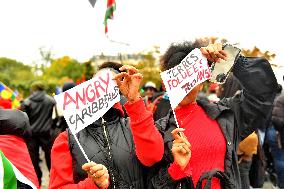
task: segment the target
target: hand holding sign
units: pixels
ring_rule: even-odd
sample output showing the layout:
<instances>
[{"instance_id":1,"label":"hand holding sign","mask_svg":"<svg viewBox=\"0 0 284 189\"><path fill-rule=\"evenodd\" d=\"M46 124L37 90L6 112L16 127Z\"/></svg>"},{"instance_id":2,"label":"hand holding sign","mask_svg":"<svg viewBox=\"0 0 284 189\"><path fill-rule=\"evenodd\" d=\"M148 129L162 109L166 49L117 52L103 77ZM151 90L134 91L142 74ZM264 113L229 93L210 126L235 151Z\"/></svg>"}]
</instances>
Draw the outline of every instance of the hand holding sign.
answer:
<instances>
[{"instance_id":1,"label":"hand holding sign","mask_svg":"<svg viewBox=\"0 0 284 189\"><path fill-rule=\"evenodd\" d=\"M138 70L132 66L131 66L126 65L120 68L121 71L127 71L116 75L114 78L115 82L116 81L119 88L122 94L127 98L129 102L134 102L140 99L140 94L139 92L140 84L143 78L142 74L138 73Z\"/></svg>"},{"instance_id":2,"label":"hand holding sign","mask_svg":"<svg viewBox=\"0 0 284 189\"><path fill-rule=\"evenodd\" d=\"M82 166L82 169L88 173L88 177L91 178L94 183L100 188L108 188L110 183L109 182L109 174L107 169L104 165L100 164L97 164L93 162L89 162L91 163L87 163Z\"/></svg>"},{"instance_id":3,"label":"hand holding sign","mask_svg":"<svg viewBox=\"0 0 284 189\"><path fill-rule=\"evenodd\" d=\"M226 53L222 48L222 44L218 43L214 44L211 44L206 47L202 47L200 50L202 53L207 59L208 60L212 62L219 62L220 60L221 59L226 60L227 56L226 58Z\"/></svg>"},{"instance_id":4,"label":"hand holding sign","mask_svg":"<svg viewBox=\"0 0 284 189\"><path fill-rule=\"evenodd\" d=\"M184 170L189 162L191 157L191 152L190 148L191 146L186 137L183 133L184 129L182 128L176 128L176 129L172 131L172 136L174 139L172 149L172 153L174 157L174 161L180 166L182 170Z\"/></svg>"}]
</instances>

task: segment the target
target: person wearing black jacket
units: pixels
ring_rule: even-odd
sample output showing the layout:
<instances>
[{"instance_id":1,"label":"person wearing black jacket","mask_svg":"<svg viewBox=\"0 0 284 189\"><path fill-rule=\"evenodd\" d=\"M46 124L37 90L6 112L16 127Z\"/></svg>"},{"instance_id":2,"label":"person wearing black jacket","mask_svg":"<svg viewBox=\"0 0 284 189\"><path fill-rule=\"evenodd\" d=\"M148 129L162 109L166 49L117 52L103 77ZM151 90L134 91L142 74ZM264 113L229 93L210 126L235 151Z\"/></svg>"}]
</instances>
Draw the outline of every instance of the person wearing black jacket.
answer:
<instances>
[{"instance_id":1,"label":"person wearing black jacket","mask_svg":"<svg viewBox=\"0 0 284 189\"><path fill-rule=\"evenodd\" d=\"M176 145L179 144L183 147L187 144L187 140L191 143L191 136L182 137L175 135L175 140L171 137L171 132L177 128L177 126L172 111L165 117L156 122L157 127L163 135L165 148L164 156L163 160L154 166L149 174L148 180L149 188L162 189L172 189L181 188L185 189L202 188L201 180L206 180L205 185L206 189L211 188L212 177L216 177L220 182L221 188L228 189L241 189L241 181L237 163L238 159L236 153L239 141L243 140L258 127L264 123L267 115L271 110L277 87L277 81L269 63L266 59L260 58L250 58L239 55L236 59L235 64L231 70L242 86L242 92L231 98L226 98L215 104L202 100L196 100L197 93L195 88L181 101L180 105L190 106L192 102L196 106L201 107L203 112L207 115L211 122L217 122L224 140L224 171L213 169L200 175L197 184L193 182L191 173L186 171L186 167L193 167L191 161L194 156L200 156L202 154L194 154L194 151L188 152L188 147L184 147L185 150L176 153ZM162 65L163 71L171 68L177 65L195 48L202 47L197 43L184 43L182 44L175 44L170 47L162 58ZM219 53L223 54L219 45L210 45L205 48L201 48L202 53L210 60L214 61L224 57ZM215 135L206 135L210 138L202 138L202 133L198 133L200 142L205 141L211 138L215 138ZM193 166L197 167L204 166L201 157L200 162ZM205 127L200 119L198 125L194 128ZM218 161L215 156L209 156L212 161ZM190 116L192 112L189 111L186 118L190 121ZM204 152L203 147L199 146L199 152ZM190 162L186 165L182 165L181 162ZM178 117L181 127L185 126L180 121ZM194 125L188 125L189 130ZM192 146L191 149L196 148L196 146ZM198 151L198 149L193 150Z\"/></svg>"},{"instance_id":2,"label":"person wearing black jacket","mask_svg":"<svg viewBox=\"0 0 284 189\"><path fill-rule=\"evenodd\" d=\"M21 106L21 110L27 113L30 121L32 136L28 142L27 140L27 144L32 161L35 168L39 183L41 183L42 172L39 166L39 147L41 147L45 153L45 157L48 169L50 169L50 156L52 145L51 137L50 132L52 124L52 113L54 105L56 104L54 99L50 96L46 94L43 83L39 81L35 81L31 86L32 95L26 99L22 102Z\"/></svg>"},{"instance_id":3,"label":"person wearing black jacket","mask_svg":"<svg viewBox=\"0 0 284 189\"><path fill-rule=\"evenodd\" d=\"M87 163L79 147L73 134L71 134L69 129L61 133L56 139L52 148L51 159L52 159L49 189L61 189L96 188L103 189L107 188L120 189L146 189L146 177L148 168L162 159L164 148L162 137L154 125L153 114L147 110L139 92L139 88L142 80L142 76L135 67L128 66L113 62L105 62L99 67L99 71L106 69L110 69L115 75L115 79L121 93L128 101L123 105L128 116L126 118L121 104L117 103L113 106L99 119L78 133L76 135L79 141L91 162ZM146 113L141 116L141 112Z\"/></svg>"}]
</instances>

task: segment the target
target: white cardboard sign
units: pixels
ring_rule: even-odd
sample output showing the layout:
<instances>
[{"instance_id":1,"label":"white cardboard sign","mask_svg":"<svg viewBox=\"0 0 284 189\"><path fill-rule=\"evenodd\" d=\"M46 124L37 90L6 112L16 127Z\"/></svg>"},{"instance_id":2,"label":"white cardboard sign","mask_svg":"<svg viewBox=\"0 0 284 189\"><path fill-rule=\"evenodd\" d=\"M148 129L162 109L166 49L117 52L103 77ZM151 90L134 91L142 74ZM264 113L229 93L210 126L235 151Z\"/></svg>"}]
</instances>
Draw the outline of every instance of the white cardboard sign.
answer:
<instances>
[{"instance_id":1,"label":"white cardboard sign","mask_svg":"<svg viewBox=\"0 0 284 189\"><path fill-rule=\"evenodd\" d=\"M109 70L102 70L98 75L91 79L73 88L54 97L57 103L62 110L65 119L69 127L73 134L77 133L103 116L114 104L120 101L119 89L115 81L112 80L114 74Z\"/></svg>"},{"instance_id":2,"label":"white cardboard sign","mask_svg":"<svg viewBox=\"0 0 284 189\"><path fill-rule=\"evenodd\" d=\"M182 60L180 64L172 68L161 73L161 77L162 79L168 94L172 108L176 108L183 99L194 87L210 78L211 74L210 68L208 66L207 59L203 55L200 50L196 48L192 51Z\"/></svg>"}]
</instances>

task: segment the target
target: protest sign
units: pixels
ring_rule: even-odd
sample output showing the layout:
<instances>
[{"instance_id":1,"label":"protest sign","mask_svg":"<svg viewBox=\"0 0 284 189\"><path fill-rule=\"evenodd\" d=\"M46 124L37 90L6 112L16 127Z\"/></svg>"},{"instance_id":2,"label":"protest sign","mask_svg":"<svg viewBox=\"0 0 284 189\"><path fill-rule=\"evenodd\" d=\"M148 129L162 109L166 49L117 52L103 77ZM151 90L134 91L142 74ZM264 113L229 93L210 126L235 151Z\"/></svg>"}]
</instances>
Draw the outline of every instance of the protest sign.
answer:
<instances>
[{"instance_id":1,"label":"protest sign","mask_svg":"<svg viewBox=\"0 0 284 189\"><path fill-rule=\"evenodd\" d=\"M109 70L102 70L98 75L91 79L73 88L54 97L59 107L63 110L63 114L66 121L72 133L75 134L97 120L101 117L116 103L120 101L119 89L116 83L112 79L114 74Z\"/></svg>"},{"instance_id":2,"label":"protest sign","mask_svg":"<svg viewBox=\"0 0 284 189\"><path fill-rule=\"evenodd\" d=\"M172 68L161 73L161 77L165 86L167 92L169 97L172 108L176 108L183 99L194 87L210 78L211 74L210 68L208 66L207 59L204 57L199 49L194 49L182 60L180 64Z\"/></svg>"}]
</instances>

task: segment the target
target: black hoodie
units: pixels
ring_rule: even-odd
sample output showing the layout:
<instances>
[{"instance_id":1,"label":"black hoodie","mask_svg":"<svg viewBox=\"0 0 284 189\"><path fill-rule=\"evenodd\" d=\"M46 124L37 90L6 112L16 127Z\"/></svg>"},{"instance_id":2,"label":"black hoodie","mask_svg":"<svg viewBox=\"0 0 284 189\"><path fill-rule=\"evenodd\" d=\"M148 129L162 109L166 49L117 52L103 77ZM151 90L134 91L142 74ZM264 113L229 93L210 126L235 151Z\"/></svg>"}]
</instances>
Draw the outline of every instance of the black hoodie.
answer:
<instances>
[{"instance_id":1,"label":"black hoodie","mask_svg":"<svg viewBox=\"0 0 284 189\"><path fill-rule=\"evenodd\" d=\"M45 135L50 133L51 126L52 122L52 116L53 108L55 104L55 101L51 96L47 95L45 91L37 91L30 96L26 99L25 99L21 105L21 110L25 111L28 115L33 135Z\"/></svg>"}]
</instances>

